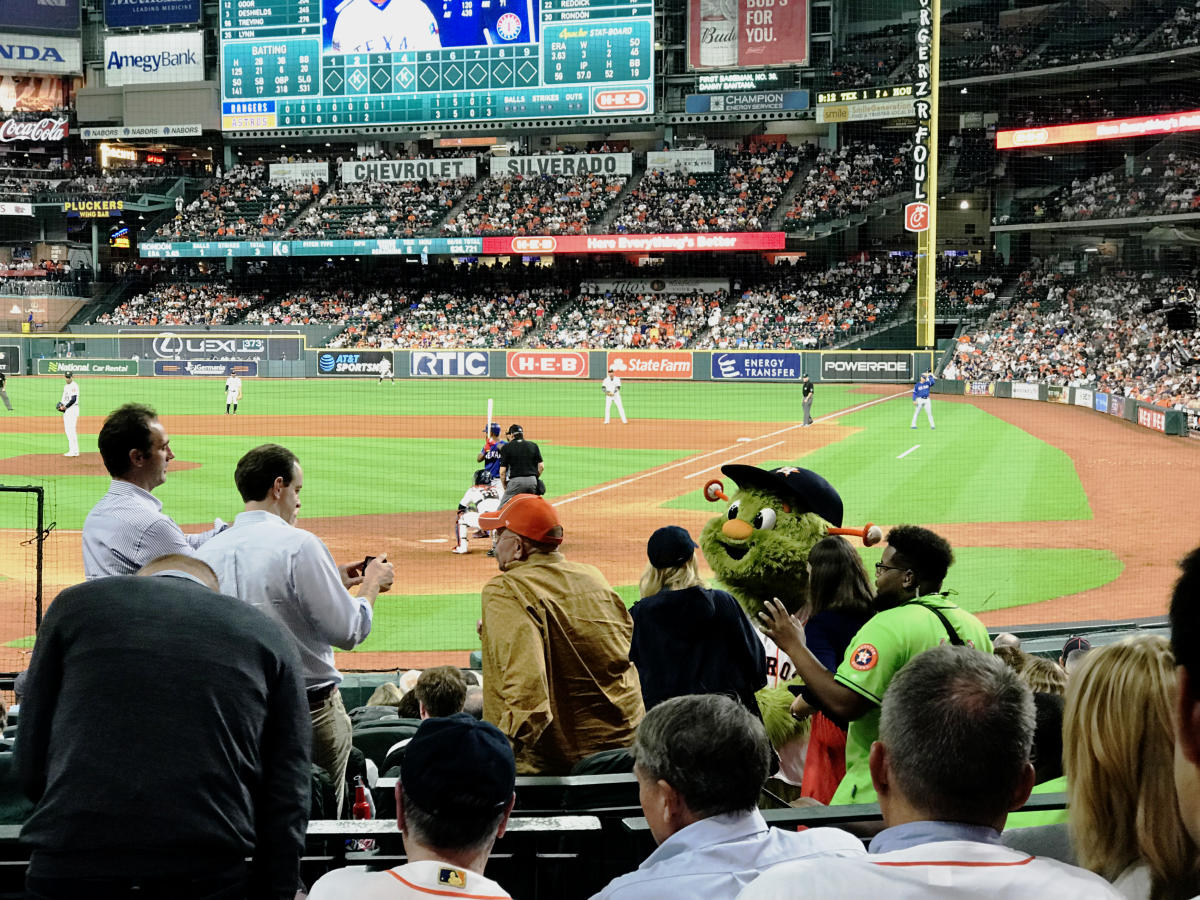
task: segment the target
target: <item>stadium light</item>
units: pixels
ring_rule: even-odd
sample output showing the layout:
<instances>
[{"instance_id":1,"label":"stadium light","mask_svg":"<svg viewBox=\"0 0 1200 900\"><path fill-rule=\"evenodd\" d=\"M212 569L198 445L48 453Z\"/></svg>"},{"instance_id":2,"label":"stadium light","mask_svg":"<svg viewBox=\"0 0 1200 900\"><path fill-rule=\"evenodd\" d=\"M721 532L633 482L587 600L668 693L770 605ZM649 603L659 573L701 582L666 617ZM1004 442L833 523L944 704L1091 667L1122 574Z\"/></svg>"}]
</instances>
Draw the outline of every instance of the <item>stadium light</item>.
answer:
<instances>
[{"instance_id":1,"label":"stadium light","mask_svg":"<svg viewBox=\"0 0 1200 900\"><path fill-rule=\"evenodd\" d=\"M959 208L962 210L966 210L970 208L969 200L963 199L965 200L960 201Z\"/></svg>"}]
</instances>

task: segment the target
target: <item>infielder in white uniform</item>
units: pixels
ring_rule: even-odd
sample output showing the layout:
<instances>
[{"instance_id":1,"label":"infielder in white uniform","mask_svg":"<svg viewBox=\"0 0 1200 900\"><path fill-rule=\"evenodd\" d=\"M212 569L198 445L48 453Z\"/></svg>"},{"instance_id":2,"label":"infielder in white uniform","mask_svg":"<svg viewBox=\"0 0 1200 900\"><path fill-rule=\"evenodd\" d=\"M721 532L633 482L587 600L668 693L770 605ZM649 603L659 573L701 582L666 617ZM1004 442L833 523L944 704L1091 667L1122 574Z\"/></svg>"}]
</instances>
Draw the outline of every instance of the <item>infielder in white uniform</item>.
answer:
<instances>
[{"instance_id":1,"label":"infielder in white uniform","mask_svg":"<svg viewBox=\"0 0 1200 900\"><path fill-rule=\"evenodd\" d=\"M479 517L481 513L492 512L500 508L500 493L494 485L490 475L485 468L477 471L474 476L474 485L463 496L458 507L458 514L455 533L456 544L451 551L458 554L465 554L469 552L468 535L471 529L479 529Z\"/></svg>"},{"instance_id":2,"label":"infielder in white uniform","mask_svg":"<svg viewBox=\"0 0 1200 900\"><path fill-rule=\"evenodd\" d=\"M437 22L429 8L420 0L347 0L336 7L337 16L332 35L333 49L340 53L360 53L414 51L440 49L441 43Z\"/></svg>"},{"instance_id":3,"label":"infielder in white uniform","mask_svg":"<svg viewBox=\"0 0 1200 900\"><path fill-rule=\"evenodd\" d=\"M382 385L382 381L386 378L394 385L394 375L391 364L387 357L383 357L379 364L379 378L378 383Z\"/></svg>"},{"instance_id":4,"label":"infielder in white uniform","mask_svg":"<svg viewBox=\"0 0 1200 900\"><path fill-rule=\"evenodd\" d=\"M61 398L57 408L63 415L63 426L68 442L68 452L63 455L66 457L76 457L80 456L77 434L77 423L79 416L79 386L74 381L72 373L64 374L65 383Z\"/></svg>"},{"instance_id":5,"label":"infielder in white uniform","mask_svg":"<svg viewBox=\"0 0 1200 900\"><path fill-rule=\"evenodd\" d=\"M226 414L230 414L232 409L232 414L236 414L237 410L237 406L242 394L242 382L240 376L232 373L226 380L225 384L226 400Z\"/></svg>"},{"instance_id":6,"label":"infielder in white uniform","mask_svg":"<svg viewBox=\"0 0 1200 900\"><path fill-rule=\"evenodd\" d=\"M611 408L615 404L623 424L627 424L627 420L620 395L621 387L621 379L614 374L614 370L610 368L607 377L603 380L602 385L606 398L604 424L610 424Z\"/></svg>"}]
</instances>

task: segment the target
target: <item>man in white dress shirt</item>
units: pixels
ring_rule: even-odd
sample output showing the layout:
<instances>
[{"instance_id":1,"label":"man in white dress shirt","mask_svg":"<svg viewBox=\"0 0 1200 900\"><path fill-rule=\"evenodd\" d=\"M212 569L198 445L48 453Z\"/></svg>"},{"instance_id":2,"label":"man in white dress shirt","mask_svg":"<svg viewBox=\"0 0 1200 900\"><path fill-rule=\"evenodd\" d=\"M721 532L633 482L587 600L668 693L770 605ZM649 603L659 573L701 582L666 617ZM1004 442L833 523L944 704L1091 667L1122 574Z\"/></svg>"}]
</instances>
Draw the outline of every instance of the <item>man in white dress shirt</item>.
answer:
<instances>
[{"instance_id":1,"label":"man in white dress shirt","mask_svg":"<svg viewBox=\"0 0 1200 900\"><path fill-rule=\"evenodd\" d=\"M68 451L63 455L67 457L76 457L80 456L77 434L77 424L80 412L79 399L79 386L74 380L72 373L68 372L64 375L65 382L60 402L57 406L58 410L62 413L64 430L68 441Z\"/></svg>"},{"instance_id":2,"label":"man in white dress shirt","mask_svg":"<svg viewBox=\"0 0 1200 900\"><path fill-rule=\"evenodd\" d=\"M665 897L730 897L770 866L816 856L825 861L838 856L864 856L863 844L847 832L827 827L798 832L769 827L756 808L761 789L769 774L771 751L763 723L738 702L723 695L703 694L675 697L651 708L639 726L633 747L640 802L658 848L633 872L611 881L593 900L660 900Z\"/></svg>"},{"instance_id":3,"label":"man in white dress shirt","mask_svg":"<svg viewBox=\"0 0 1200 900\"><path fill-rule=\"evenodd\" d=\"M1088 871L1005 847L999 838L1008 813L1026 803L1036 776L1030 758L1035 721L1032 694L1000 659L969 647L944 644L914 657L892 680L883 699L879 739L871 746L870 771L886 827L872 841L869 855L853 859L819 859L784 864L769 870L739 895L739 900L772 900L796 897L866 897L899 900L939 897L1021 900L1032 897L1113 898L1121 896L1104 879Z\"/></svg>"},{"instance_id":4,"label":"man in white dress shirt","mask_svg":"<svg viewBox=\"0 0 1200 900\"><path fill-rule=\"evenodd\" d=\"M150 493L166 480L169 462L174 458L165 429L154 410L141 404L127 404L108 414L98 436L99 451L112 480L109 490L89 513L83 526L82 546L85 575L87 579L119 575L132 575L152 560L171 553L194 555L196 549L228 525L217 517L211 530L196 534L187 534L168 516L162 513L162 502Z\"/></svg>"},{"instance_id":5,"label":"man in white dress shirt","mask_svg":"<svg viewBox=\"0 0 1200 900\"><path fill-rule=\"evenodd\" d=\"M606 378L601 382L606 398L604 424L610 424L611 408L615 404L623 425L628 423L620 394L621 388L621 379L614 374L614 370L610 368Z\"/></svg>"},{"instance_id":6,"label":"man in white dress shirt","mask_svg":"<svg viewBox=\"0 0 1200 900\"><path fill-rule=\"evenodd\" d=\"M336 667L333 646L350 651L370 634L377 595L391 586L394 569L381 552L360 572L360 563L337 565L328 549L316 535L295 526L304 476L295 454L280 445L264 444L246 453L235 468L235 483L246 507L230 528L210 541L196 555L216 571L222 592L240 598L282 624L295 637L300 651L313 730L312 761L331 775L341 811L344 778L351 746L351 723L337 688L343 677ZM346 589L359 585L357 598Z\"/></svg>"}]
</instances>

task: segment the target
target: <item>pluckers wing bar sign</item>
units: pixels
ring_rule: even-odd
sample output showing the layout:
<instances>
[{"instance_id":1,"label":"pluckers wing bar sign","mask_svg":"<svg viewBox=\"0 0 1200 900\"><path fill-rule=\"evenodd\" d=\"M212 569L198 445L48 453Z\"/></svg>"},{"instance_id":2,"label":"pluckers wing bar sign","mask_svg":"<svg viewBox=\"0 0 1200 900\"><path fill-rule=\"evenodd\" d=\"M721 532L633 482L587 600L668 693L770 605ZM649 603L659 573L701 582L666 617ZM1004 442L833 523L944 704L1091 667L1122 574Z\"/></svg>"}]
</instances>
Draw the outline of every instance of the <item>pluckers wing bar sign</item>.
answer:
<instances>
[{"instance_id":1,"label":"pluckers wing bar sign","mask_svg":"<svg viewBox=\"0 0 1200 900\"><path fill-rule=\"evenodd\" d=\"M68 119L46 117L36 121L22 121L14 119L6 119L0 122L0 142L12 142L23 141L36 143L64 141L68 133Z\"/></svg>"},{"instance_id":2,"label":"pluckers wing bar sign","mask_svg":"<svg viewBox=\"0 0 1200 900\"><path fill-rule=\"evenodd\" d=\"M917 77L914 84L914 110L916 121L912 150L914 202L907 204L905 208L905 229L915 232L926 231L929 227L929 200L927 186L931 116L931 67L932 17L931 0L918 0L919 11L917 27L915 31L915 47L917 66Z\"/></svg>"},{"instance_id":3,"label":"pluckers wing bar sign","mask_svg":"<svg viewBox=\"0 0 1200 900\"><path fill-rule=\"evenodd\" d=\"M103 218L122 215L124 200L102 199L100 200L69 200L63 202L63 211L70 216L78 216L82 218Z\"/></svg>"}]
</instances>

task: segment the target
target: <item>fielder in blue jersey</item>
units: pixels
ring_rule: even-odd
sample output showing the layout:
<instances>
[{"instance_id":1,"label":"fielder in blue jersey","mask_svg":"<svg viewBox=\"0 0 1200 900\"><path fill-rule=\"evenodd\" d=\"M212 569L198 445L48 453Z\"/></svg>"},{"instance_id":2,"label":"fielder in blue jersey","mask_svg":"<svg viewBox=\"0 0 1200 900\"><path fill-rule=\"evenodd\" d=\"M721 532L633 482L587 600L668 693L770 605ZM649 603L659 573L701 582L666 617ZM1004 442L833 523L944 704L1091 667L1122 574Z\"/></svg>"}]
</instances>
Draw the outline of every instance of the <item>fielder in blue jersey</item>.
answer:
<instances>
[{"instance_id":1,"label":"fielder in blue jersey","mask_svg":"<svg viewBox=\"0 0 1200 900\"><path fill-rule=\"evenodd\" d=\"M917 421L920 411L924 408L931 430L935 428L934 421L931 410L930 392L936 380L930 372L926 370L914 386L912 396L915 407L911 425L912 430L917 427Z\"/></svg>"},{"instance_id":2,"label":"fielder in blue jersey","mask_svg":"<svg viewBox=\"0 0 1200 900\"><path fill-rule=\"evenodd\" d=\"M423 0L436 19L443 47L464 47L532 43L536 42L536 6L533 0Z\"/></svg>"}]
</instances>

